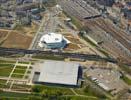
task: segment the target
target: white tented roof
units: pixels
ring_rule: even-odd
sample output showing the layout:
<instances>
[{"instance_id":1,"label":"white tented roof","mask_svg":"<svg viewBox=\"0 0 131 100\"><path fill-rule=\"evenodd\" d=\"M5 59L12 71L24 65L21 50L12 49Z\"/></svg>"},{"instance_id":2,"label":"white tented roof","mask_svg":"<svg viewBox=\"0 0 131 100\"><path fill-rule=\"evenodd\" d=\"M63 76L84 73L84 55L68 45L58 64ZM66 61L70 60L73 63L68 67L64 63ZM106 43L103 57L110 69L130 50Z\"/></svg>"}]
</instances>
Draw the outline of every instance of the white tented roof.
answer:
<instances>
[{"instance_id":1,"label":"white tented roof","mask_svg":"<svg viewBox=\"0 0 131 100\"><path fill-rule=\"evenodd\" d=\"M50 33L43 35L41 39L39 40L47 43L53 43L62 42L63 38L64 37L60 34L53 33Z\"/></svg>"},{"instance_id":2,"label":"white tented roof","mask_svg":"<svg viewBox=\"0 0 131 100\"><path fill-rule=\"evenodd\" d=\"M77 85L78 71L79 67L79 63L72 62L56 61L45 61L42 66L40 74L38 81L39 82L52 83L57 84L72 85Z\"/></svg>"}]
</instances>

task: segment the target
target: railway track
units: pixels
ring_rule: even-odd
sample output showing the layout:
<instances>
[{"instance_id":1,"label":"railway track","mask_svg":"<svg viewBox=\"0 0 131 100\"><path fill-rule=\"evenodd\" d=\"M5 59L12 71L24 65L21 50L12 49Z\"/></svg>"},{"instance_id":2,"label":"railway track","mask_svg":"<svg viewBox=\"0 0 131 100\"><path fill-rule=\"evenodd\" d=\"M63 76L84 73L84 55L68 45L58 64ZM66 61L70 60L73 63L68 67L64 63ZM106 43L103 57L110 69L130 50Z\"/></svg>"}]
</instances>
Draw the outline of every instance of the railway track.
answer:
<instances>
[{"instance_id":1,"label":"railway track","mask_svg":"<svg viewBox=\"0 0 131 100\"><path fill-rule=\"evenodd\" d=\"M89 5L85 2L82 0L62 0L62 2L60 1L61 3L60 4L67 13L77 18L84 23L85 27L87 25L88 28L92 30L92 28L94 32L95 28L92 27L96 27L101 30L105 32L106 32L106 34L113 38L113 42L110 42L106 41L107 43L105 44L109 43L107 48L112 52L113 52L113 55L118 55L114 58L121 58L125 60L125 61L129 61L130 63L129 59L131 59L131 35L128 34L124 31L120 29L115 26L110 22L103 18L99 16L93 17L93 13L97 14L97 12L95 12L95 8L93 11L93 8L89 9ZM87 17L83 17L83 13L76 9L82 9L82 11L88 15ZM105 40L104 36L101 35L104 39ZM98 36L100 34L98 34L95 32ZM84 14L84 16L87 15L85 14ZM111 49L108 48L113 48ZM96 30L97 32L97 29Z\"/></svg>"},{"instance_id":2,"label":"railway track","mask_svg":"<svg viewBox=\"0 0 131 100\"><path fill-rule=\"evenodd\" d=\"M113 58L106 58L96 55L86 54L72 53L58 52L51 51L47 51L33 50L20 49L10 48L6 48L0 47L0 53L5 54L3 53L7 54L5 53L18 54L38 54L45 55L43 54L49 55L60 56L72 58L78 58L86 60L86 59L91 60L91 59L94 60L105 60L111 62L117 63L117 61Z\"/></svg>"},{"instance_id":3,"label":"railway track","mask_svg":"<svg viewBox=\"0 0 131 100\"><path fill-rule=\"evenodd\" d=\"M127 38L125 37L126 36L121 33L121 32L116 30L112 25L110 25L104 21L104 19L100 18L98 20L96 19L96 20L93 20L97 26L98 25L101 28L108 33L107 34L109 34L114 37L116 40L118 40L121 44L124 45L126 48L131 51L131 43L130 43L127 41ZM126 34L126 33L125 34Z\"/></svg>"},{"instance_id":4,"label":"railway track","mask_svg":"<svg viewBox=\"0 0 131 100\"><path fill-rule=\"evenodd\" d=\"M89 19L98 17L102 17L101 16L97 11L92 9L90 6L86 5L82 6L81 2L82 4L81 0L76 0L78 1L73 0L75 1L71 0L69 1L63 0L58 3L63 6L62 7L62 8L72 15L73 15L79 19L82 20L84 20L84 18Z\"/></svg>"},{"instance_id":5,"label":"railway track","mask_svg":"<svg viewBox=\"0 0 131 100\"><path fill-rule=\"evenodd\" d=\"M131 47L130 43L125 40L126 41L122 40L125 38L122 38L118 35L120 35L119 32L118 32L111 27L111 25L109 26L103 21L105 20L101 20L99 17L99 19L91 20L87 20L86 24L88 28L89 27L94 26L95 28L95 26L105 31L107 33L103 33L103 39L104 38L107 38L105 37L104 36L104 34L108 34L108 36L112 36L106 40L108 40L109 41L103 40L106 42L102 44L103 47L108 49L110 51L108 52L112 52L111 54L115 55L117 57L115 58L120 58L126 61L130 62L131 57L131 53L130 51ZM99 35L98 31L96 34ZM126 47L124 46L126 43ZM125 42L120 42L123 41ZM116 52L117 50L117 54Z\"/></svg>"},{"instance_id":6,"label":"railway track","mask_svg":"<svg viewBox=\"0 0 131 100\"><path fill-rule=\"evenodd\" d=\"M72 53L58 52L51 51L47 51L33 50L20 49L10 48L6 48L0 47L0 53L5 54L34 54L38 55L36 54L45 55L60 56L67 58L75 58L84 60L99 61L104 61L114 63L116 63L117 65L118 61L117 60L113 58L109 58L103 57L96 55L86 54ZM131 64L127 63L123 63L126 65L130 66Z\"/></svg>"},{"instance_id":7,"label":"railway track","mask_svg":"<svg viewBox=\"0 0 131 100\"><path fill-rule=\"evenodd\" d=\"M74 2L76 2L78 4L85 10L89 13L89 16L97 16L101 14L97 11L97 10L93 8L84 1L82 0L74 0Z\"/></svg>"},{"instance_id":8,"label":"railway track","mask_svg":"<svg viewBox=\"0 0 131 100\"><path fill-rule=\"evenodd\" d=\"M90 7L86 6L81 6L85 4L82 3L83 0L73 0L67 1L63 0L60 4L64 7L64 11L65 10L71 14L72 15L73 15L79 19L85 22L86 24L87 20L91 26L93 24L89 22L88 19L91 19L92 20L91 18L88 17L92 17L93 18L93 13L94 12L95 14L97 16L94 16L95 17L97 18L97 19L93 19L93 20L93 21L92 22L99 27L115 38L117 40L125 47L129 50L131 51L131 36L126 36L128 35L124 32L115 28L114 26L113 28L113 25L107 22L105 22L103 18L101 18L100 15L95 12L94 11L93 9L92 12L88 9L86 9ZM81 11L85 11L84 13L88 13L86 14L88 15L84 14L85 17L82 16L83 13L78 10L76 9L80 9L80 7L84 9ZM99 20L97 17L98 16L99 18L100 16Z\"/></svg>"},{"instance_id":9,"label":"railway track","mask_svg":"<svg viewBox=\"0 0 131 100\"><path fill-rule=\"evenodd\" d=\"M76 16L78 19L81 19L82 16L81 15L74 7L69 4L69 6L67 2L61 1L60 4L62 5L64 2L63 9L65 9L65 11L72 15Z\"/></svg>"}]
</instances>

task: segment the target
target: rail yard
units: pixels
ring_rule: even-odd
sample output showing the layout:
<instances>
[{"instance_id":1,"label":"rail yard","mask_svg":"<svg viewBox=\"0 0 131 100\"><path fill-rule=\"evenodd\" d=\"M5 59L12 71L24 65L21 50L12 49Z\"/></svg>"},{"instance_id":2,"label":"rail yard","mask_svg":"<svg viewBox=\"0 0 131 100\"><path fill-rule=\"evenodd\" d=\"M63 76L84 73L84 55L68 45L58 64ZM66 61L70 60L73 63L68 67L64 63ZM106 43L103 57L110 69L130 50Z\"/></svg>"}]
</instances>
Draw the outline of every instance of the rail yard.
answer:
<instances>
[{"instance_id":1,"label":"rail yard","mask_svg":"<svg viewBox=\"0 0 131 100\"><path fill-rule=\"evenodd\" d=\"M61 0L59 4L63 7L63 8L66 12L76 17L83 22L85 26L90 29L91 33L90 35L90 31L88 35L88 33L86 34L93 38L95 39L93 40L102 40L100 39L104 40L101 42L104 42L100 45L99 46L107 50L113 56L120 59L125 61L130 62L131 56L131 36L125 32L118 28L109 21L108 20L101 17L95 18L92 17L101 14L97 12L97 10L89 6L85 1L81 0L63 0L62 2ZM90 19L85 19L86 17L90 17ZM84 8L87 7L86 9ZM83 13L84 11L84 15ZM92 16L89 16L90 15Z\"/></svg>"}]
</instances>

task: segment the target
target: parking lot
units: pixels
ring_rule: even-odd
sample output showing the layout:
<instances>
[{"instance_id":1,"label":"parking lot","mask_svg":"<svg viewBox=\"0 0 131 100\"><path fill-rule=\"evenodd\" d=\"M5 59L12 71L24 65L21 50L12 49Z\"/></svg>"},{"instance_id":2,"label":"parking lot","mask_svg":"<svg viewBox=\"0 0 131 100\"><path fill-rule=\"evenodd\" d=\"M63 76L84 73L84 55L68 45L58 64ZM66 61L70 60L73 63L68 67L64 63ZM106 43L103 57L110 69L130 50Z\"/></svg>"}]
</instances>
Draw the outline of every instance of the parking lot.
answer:
<instances>
[{"instance_id":1,"label":"parking lot","mask_svg":"<svg viewBox=\"0 0 131 100\"><path fill-rule=\"evenodd\" d=\"M87 70L86 74L89 78L90 77L91 80L93 81L102 88L106 90L106 91L110 91L112 93L110 94L115 94L119 92L128 86L124 83L124 81L120 79L121 75L119 71L112 69L103 68L95 67L92 66Z\"/></svg>"}]
</instances>

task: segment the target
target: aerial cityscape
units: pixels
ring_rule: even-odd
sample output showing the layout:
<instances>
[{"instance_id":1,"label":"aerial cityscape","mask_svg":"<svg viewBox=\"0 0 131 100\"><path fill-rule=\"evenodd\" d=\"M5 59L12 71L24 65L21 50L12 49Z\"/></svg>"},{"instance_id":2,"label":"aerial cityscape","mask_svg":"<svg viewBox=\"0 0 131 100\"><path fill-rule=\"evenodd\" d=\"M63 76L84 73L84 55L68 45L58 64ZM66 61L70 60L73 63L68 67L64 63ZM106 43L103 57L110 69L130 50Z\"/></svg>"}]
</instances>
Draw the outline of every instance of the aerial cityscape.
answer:
<instances>
[{"instance_id":1,"label":"aerial cityscape","mask_svg":"<svg viewBox=\"0 0 131 100\"><path fill-rule=\"evenodd\" d=\"M0 100L131 100L131 0L0 0Z\"/></svg>"}]
</instances>

